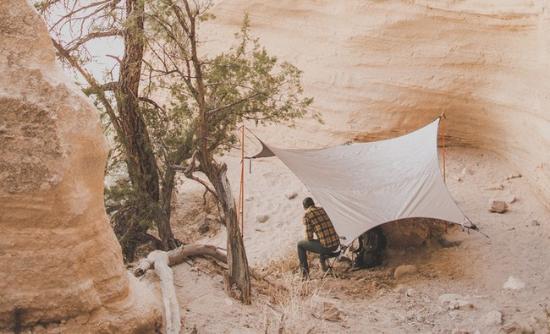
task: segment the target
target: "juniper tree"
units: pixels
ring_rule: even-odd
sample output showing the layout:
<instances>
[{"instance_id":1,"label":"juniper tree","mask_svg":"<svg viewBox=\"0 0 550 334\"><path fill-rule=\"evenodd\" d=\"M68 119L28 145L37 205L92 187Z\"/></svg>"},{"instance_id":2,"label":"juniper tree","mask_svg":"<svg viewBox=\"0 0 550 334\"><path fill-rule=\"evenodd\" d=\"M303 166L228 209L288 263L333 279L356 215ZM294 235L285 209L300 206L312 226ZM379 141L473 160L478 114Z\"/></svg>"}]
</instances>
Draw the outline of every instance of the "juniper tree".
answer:
<instances>
[{"instance_id":1,"label":"juniper tree","mask_svg":"<svg viewBox=\"0 0 550 334\"><path fill-rule=\"evenodd\" d=\"M196 2L169 0L159 0L152 3L146 15L149 26L146 39L152 56L146 71L163 75L160 87L170 92L170 108L187 112L186 126L194 133L192 158L186 164L185 175L204 184L219 202L227 232L228 274L226 278L226 287L237 292L239 298L246 303L250 303L250 283L247 259L238 225L237 213L230 185L226 175L227 165L219 160L219 155L233 147L237 143L236 128L248 119L263 124L278 122L290 122L305 115L312 99L304 97L301 82L301 71L290 63L280 62L259 45L259 40L251 37L249 17L245 16L242 27L236 35L234 46L226 51L210 57L200 50L203 45L199 37L199 23L214 18L209 12L211 2ZM208 180L200 179L196 172L202 173Z\"/></svg>"},{"instance_id":2,"label":"juniper tree","mask_svg":"<svg viewBox=\"0 0 550 334\"><path fill-rule=\"evenodd\" d=\"M45 19L60 59L74 71L80 80L84 92L94 98L96 106L101 110L107 135L114 139L114 146L110 153L108 174L116 174L123 170L128 174L127 178L117 177L114 185L106 189L106 203L114 228L127 260L132 260L136 246L143 241L154 240L159 248L166 250L174 248L177 244L170 225L170 208L175 172L169 167L188 158L189 151L182 150L186 145L178 145L177 149L154 144L188 141L187 134L177 131L160 132L155 129L175 128L161 122L170 123L179 122L178 115L166 115L160 106L143 87L145 80L142 69L146 47L145 32L145 0L102 0L94 1L68 0L43 0L35 2L35 6ZM91 43L109 41L122 44L122 55L107 50L102 54L89 47ZM103 76L89 69L101 55L114 59L114 66L105 68ZM147 231L152 225L156 226L161 241L155 240ZM156 113L159 117L148 117Z\"/></svg>"}]
</instances>

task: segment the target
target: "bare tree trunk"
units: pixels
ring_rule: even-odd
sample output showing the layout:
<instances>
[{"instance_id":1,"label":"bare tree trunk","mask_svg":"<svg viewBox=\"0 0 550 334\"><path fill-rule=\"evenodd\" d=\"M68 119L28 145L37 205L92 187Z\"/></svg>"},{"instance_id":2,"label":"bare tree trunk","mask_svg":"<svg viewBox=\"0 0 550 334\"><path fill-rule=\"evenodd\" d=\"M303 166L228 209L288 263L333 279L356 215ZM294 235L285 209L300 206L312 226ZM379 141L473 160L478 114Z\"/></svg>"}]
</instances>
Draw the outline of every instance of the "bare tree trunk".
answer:
<instances>
[{"instance_id":1,"label":"bare tree trunk","mask_svg":"<svg viewBox=\"0 0 550 334\"><path fill-rule=\"evenodd\" d=\"M177 243L172 231L170 223L171 211L171 205L175 184L175 179L176 173L174 169L168 166L162 181L162 186L159 201L160 209L159 218L161 221L157 223L157 227L160 239L161 239L163 249L168 250L177 247Z\"/></svg>"},{"instance_id":2,"label":"bare tree trunk","mask_svg":"<svg viewBox=\"0 0 550 334\"><path fill-rule=\"evenodd\" d=\"M149 135L143 117L139 111L139 89L144 51L144 2L140 0L126 0L127 20L127 27L123 33L125 49L123 58L121 62L119 86L116 95L119 118L122 129L124 135L122 139L126 155L126 162L130 179L134 187L142 194L143 207L155 206L155 221L162 244L162 249L167 250L177 247L177 243L173 235L170 224L170 215L165 213L160 202L159 177L159 172Z\"/></svg>"},{"instance_id":3,"label":"bare tree trunk","mask_svg":"<svg viewBox=\"0 0 550 334\"><path fill-rule=\"evenodd\" d=\"M206 173L216 192L224 214L225 223L227 231L227 252L228 274L225 278L226 288L229 294L235 298L240 300L245 304L251 304L251 286L249 268L247 258L241 233L239 227L236 208L229 181L226 175L227 166L223 164L219 166L210 165Z\"/></svg>"}]
</instances>

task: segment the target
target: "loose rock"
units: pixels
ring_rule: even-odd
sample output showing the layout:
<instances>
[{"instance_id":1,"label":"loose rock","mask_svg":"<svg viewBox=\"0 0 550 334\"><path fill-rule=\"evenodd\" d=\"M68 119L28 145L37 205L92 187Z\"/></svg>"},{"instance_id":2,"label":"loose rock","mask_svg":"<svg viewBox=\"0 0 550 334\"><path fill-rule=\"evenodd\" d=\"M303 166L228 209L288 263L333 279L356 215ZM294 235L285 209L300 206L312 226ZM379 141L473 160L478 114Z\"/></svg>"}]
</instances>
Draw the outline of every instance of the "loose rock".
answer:
<instances>
[{"instance_id":1,"label":"loose rock","mask_svg":"<svg viewBox=\"0 0 550 334\"><path fill-rule=\"evenodd\" d=\"M287 199L291 200L297 197L299 195L295 192L291 192L293 193L289 193L285 195Z\"/></svg>"},{"instance_id":2,"label":"loose rock","mask_svg":"<svg viewBox=\"0 0 550 334\"><path fill-rule=\"evenodd\" d=\"M517 178L521 178L522 176L522 174L520 173L515 173L510 175L505 179L508 180L509 180Z\"/></svg>"},{"instance_id":3,"label":"loose rock","mask_svg":"<svg viewBox=\"0 0 550 334\"><path fill-rule=\"evenodd\" d=\"M412 265L401 265L397 267L394 272L394 277L395 279L399 279L407 275L413 274L418 272L418 270L416 266Z\"/></svg>"},{"instance_id":4,"label":"loose rock","mask_svg":"<svg viewBox=\"0 0 550 334\"><path fill-rule=\"evenodd\" d=\"M268 221L269 220L269 216L267 215L258 215L256 218L257 222L262 223L264 223Z\"/></svg>"},{"instance_id":5,"label":"loose rock","mask_svg":"<svg viewBox=\"0 0 550 334\"><path fill-rule=\"evenodd\" d=\"M484 323L489 326L497 325L501 325L503 320L503 316L501 312L495 310L488 313L484 316Z\"/></svg>"},{"instance_id":6,"label":"loose rock","mask_svg":"<svg viewBox=\"0 0 550 334\"><path fill-rule=\"evenodd\" d=\"M495 213L500 213L500 214L504 213L508 211L508 206L506 202L498 200L491 200L490 202L490 206L489 211Z\"/></svg>"},{"instance_id":7,"label":"loose rock","mask_svg":"<svg viewBox=\"0 0 550 334\"><path fill-rule=\"evenodd\" d=\"M447 307L448 310L452 310L463 309L474 308L474 304L467 300L462 296L458 294L444 294L440 296L439 297L439 301L442 305Z\"/></svg>"},{"instance_id":8,"label":"loose rock","mask_svg":"<svg viewBox=\"0 0 550 334\"><path fill-rule=\"evenodd\" d=\"M510 276L507 281L503 284L503 289L512 290L519 290L525 288L525 283L519 279L512 276Z\"/></svg>"}]
</instances>

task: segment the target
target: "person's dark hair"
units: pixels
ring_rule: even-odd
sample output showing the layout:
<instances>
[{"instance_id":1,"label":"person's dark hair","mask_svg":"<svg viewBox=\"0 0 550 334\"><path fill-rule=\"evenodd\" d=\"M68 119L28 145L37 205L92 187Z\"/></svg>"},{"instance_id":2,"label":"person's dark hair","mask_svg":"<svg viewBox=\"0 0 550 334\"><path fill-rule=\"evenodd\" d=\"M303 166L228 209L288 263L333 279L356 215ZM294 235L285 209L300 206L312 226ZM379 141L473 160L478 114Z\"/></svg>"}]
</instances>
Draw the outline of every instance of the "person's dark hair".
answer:
<instances>
[{"instance_id":1,"label":"person's dark hair","mask_svg":"<svg viewBox=\"0 0 550 334\"><path fill-rule=\"evenodd\" d=\"M314 206L315 204L312 198L310 197L306 197L303 201L303 205L304 209L308 209L310 207Z\"/></svg>"}]
</instances>

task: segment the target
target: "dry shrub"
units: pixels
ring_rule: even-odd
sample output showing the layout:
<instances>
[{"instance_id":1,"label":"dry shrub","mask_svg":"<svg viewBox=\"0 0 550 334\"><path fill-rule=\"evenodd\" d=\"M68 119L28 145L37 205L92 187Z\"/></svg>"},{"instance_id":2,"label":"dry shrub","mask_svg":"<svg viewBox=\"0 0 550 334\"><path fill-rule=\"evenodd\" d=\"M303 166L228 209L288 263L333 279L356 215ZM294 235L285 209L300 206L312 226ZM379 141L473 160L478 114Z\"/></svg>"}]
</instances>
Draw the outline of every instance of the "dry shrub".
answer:
<instances>
[{"instance_id":1,"label":"dry shrub","mask_svg":"<svg viewBox=\"0 0 550 334\"><path fill-rule=\"evenodd\" d=\"M327 321L321 317L315 315L326 306L322 299L331 292L325 288L323 282L318 280L312 281L302 281L299 274L286 273L283 278L283 283L287 290L286 294L272 304L267 304L264 313L265 333L276 333L280 334L285 333L328 333L327 325Z\"/></svg>"}]
</instances>

